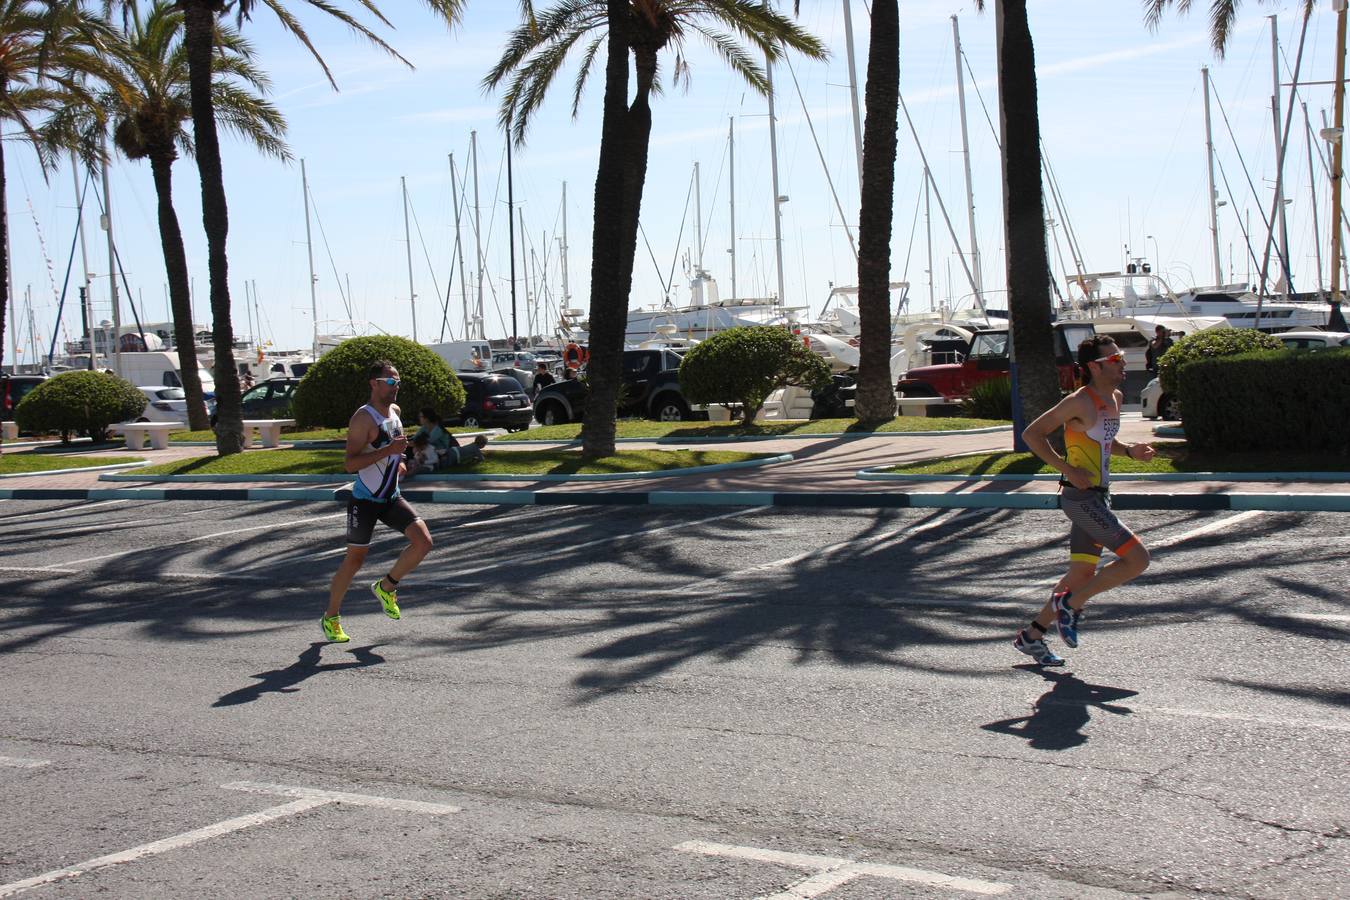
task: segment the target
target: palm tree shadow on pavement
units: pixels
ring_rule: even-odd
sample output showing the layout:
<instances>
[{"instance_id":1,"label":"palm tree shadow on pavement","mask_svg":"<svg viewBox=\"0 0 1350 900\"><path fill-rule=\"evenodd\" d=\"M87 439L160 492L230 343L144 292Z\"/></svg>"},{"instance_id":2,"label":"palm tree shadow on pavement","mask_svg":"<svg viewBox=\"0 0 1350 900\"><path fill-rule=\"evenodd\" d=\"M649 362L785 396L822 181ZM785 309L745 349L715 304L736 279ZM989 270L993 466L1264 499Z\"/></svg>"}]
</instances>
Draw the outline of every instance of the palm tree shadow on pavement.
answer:
<instances>
[{"instance_id":1,"label":"palm tree shadow on pavement","mask_svg":"<svg viewBox=\"0 0 1350 900\"><path fill-rule=\"evenodd\" d=\"M348 652L355 658L351 661L325 664L320 662L322 648L328 645L327 641L313 642L309 648L302 652L296 662L284 668L267 671L250 676L260 681L221 696L212 706L221 707L239 705L257 700L267 693L298 693L300 683L320 673L367 667L386 662L385 658L374 651L380 644L352 648Z\"/></svg>"},{"instance_id":2,"label":"palm tree shadow on pavement","mask_svg":"<svg viewBox=\"0 0 1350 900\"><path fill-rule=\"evenodd\" d=\"M1137 695L1137 691L1101 685L1088 684L1071 673L1051 671L1029 664L1013 667L1035 672L1055 686L1036 700L1032 715L1002 720L980 726L982 730L1006 734L1026 739L1032 749L1055 751L1067 750L1087 743L1089 737L1083 730L1091 718L1089 709L1094 707L1119 715L1130 715L1134 710L1114 703Z\"/></svg>"}]
</instances>

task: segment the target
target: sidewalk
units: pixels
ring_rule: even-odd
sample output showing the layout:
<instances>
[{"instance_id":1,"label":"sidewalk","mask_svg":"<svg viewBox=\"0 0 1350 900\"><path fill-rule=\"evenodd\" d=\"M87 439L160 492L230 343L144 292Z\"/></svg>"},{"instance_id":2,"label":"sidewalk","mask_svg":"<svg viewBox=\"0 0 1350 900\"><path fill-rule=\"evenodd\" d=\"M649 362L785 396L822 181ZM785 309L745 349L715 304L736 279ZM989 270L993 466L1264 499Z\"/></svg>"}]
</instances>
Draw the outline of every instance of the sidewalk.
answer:
<instances>
[{"instance_id":1,"label":"sidewalk","mask_svg":"<svg viewBox=\"0 0 1350 900\"><path fill-rule=\"evenodd\" d=\"M585 505L765 505L873 508L898 507L1056 508L1058 488L1054 482L868 481L854 477L860 469L934 457L1011 449L1011 432L975 434L957 432L938 436L892 436L744 441L716 445L720 448L767 454L791 453L794 460L772 466L651 479L564 483L538 481L406 482L403 491L410 501L419 503ZM100 482L98 472L73 472L64 474L23 476L0 481L0 498L43 500L166 499L239 501L335 501L345 498L350 476L335 476L331 482L293 486L267 481L170 485L153 482ZM1112 504L1121 509L1246 509L1350 511L1350 475L1345 485L1320 482L1129 481L1116 484ZM166 450L129 452L157 463L205 455L210 448L172 446ZM1153 424L1127 412L1120 437L1131 442L1151 440ZM704 442L665 442L624 443L624 449L709 449ZM88 455L129 455L121 449L91 451ZM512 452L510 443L494 444L494 452Z\"/></svg>"}]
</instances>

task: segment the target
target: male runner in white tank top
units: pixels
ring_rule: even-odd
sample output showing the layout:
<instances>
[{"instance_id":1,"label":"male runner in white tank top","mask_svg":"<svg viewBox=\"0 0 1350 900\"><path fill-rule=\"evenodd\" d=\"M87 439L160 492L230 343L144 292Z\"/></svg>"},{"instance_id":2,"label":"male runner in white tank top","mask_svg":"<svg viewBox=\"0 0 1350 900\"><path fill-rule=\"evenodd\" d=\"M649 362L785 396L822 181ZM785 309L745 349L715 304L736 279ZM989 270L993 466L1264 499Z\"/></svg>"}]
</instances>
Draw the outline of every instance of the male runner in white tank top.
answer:
<instances>
[{"instance_id":1,"label":"male runner in white tank top","mask_svg":"<svg viewBox=\"0 0 1350 900\"><path fill-rule=\"evenodd\" d=\"M331 642L349 641L340 621L341 605L347 589L364 562L377 520L404 534L410 541L386 576L372 583L370 588L389 618L398 619L402 616L397 600L397 584L418 565L433 546L427 526L399 493L399 480L405 470L402 458L408 443L401 423L399 407L394 403L400 382L397 368L387 360L378 360L369 367L370 401L355 412L349 423L344 468L356 476L347 510L347 554L331 581L329 605L321 621L323 633Z\"/></svg>"},{"instance_id":2,"label":"male runner in white tank top","mask_svg":"<svg viewBox=\"0 0 1350 900\"><path fill-rule=\"evenodd\" d=\"M1068 647L1078 647L1078 628L1083 607L1090 598L1139 576L1150 563L1149 553L1136 536L1117 519L1109 504L1109 464L1112 453L1141 461L1151 460L1156 452L1149 444L1126 444L1115 439L1120 427L1121 386L1125 376L1125 356L1108 335L1097 335L1082 342L1078 349L1078 369L1084 384L1025 428L1023 437L1030 450L1062 475L1060 505L1071 524L1069 568L1036 618L1014 638L1014 647L1044 666L1061 666L1066 662L1046 646L1044 639L1052 621ZM1051 446L1047 437L1062 425L1067 457L1061 457ZM1103 548L1110 549L1118 558L1098 571Z\"/></svg>"}]
</instances>

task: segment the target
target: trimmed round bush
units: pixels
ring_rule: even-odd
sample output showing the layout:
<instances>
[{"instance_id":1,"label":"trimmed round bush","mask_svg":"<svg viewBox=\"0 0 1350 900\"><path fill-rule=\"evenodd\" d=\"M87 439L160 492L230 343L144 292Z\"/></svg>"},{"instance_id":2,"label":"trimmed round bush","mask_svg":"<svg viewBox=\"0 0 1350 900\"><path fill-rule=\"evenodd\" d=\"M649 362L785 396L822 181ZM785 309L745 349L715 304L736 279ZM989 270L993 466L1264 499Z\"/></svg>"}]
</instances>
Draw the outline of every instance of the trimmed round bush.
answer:
<instances>
[{"instance_id":1,"label":"trimmed round bush","mask_svg":"<svg viewBox=\"0 0 1350 900\"><path fill-rule=\"evenodd\" d=\"M96 441L104 441L109 425L138 418L147 404L147 397L131 383L112 374L98 371L71 371L44 381L28 393L15 409L15 420L21 430L37 433L59 433L63 442L69 442L73 434L84 434Z\"/></svg>"},{"instance_id":2,"label":"trimmed round bush","mask_svg":"<svg viewBox=\"0 0 1350 900\"><path fill-rule=\"evenodd\" d=\"M696 404L741 404L744 422L751 423L771 392L787 385L795 385L817 390L831 383L829 368L823 359L785 329L772 326L733 327L715 334L694 347L685 355L679 370L680 387L687 401Z\"/></svg>"},{"instance_id":3,"label":"trimmed round bush","mask_svg":"<svg viewBox=\"0 0 1350 900\"><path fill-rule=\"evenodd\" d=\"M1181 366L1193 361L1265 350L1283 350L1283 346L1275 337L1253 329L1222 328L1193 333L1178 340L1158 361L1158 371L1163 391L1176 397L1180 389L1178 373Z\"/></svg>"},{"instance_id":4,"label":"trimmed round bush","mask_svg":"<svg viewBox=\"0 0 1350 900\"><path fill-rule=\"evenodd\" d=\"M415 423L419 409L430 406L446 417L458 412L466 400L463 385L445 361L424 346L404 338L391 336L372 336L349 339L323 356L309 368L295 390L292 402L294 415L300 427L345 428L356 410L370 399L369 367L377 360L388 359L397 369L401 379L397 401L405 423Z\"/></svg>"}]
</instances>

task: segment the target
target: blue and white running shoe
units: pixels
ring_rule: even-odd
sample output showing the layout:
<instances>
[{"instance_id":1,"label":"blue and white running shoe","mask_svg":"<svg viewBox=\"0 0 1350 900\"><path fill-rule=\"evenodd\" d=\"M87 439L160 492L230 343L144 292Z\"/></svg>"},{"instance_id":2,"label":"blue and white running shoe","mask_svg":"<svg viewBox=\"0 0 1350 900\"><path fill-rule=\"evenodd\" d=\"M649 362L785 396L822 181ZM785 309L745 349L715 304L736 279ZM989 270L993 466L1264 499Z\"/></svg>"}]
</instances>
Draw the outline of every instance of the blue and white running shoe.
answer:
<instances>
[{"instance_id":1,"label":"blue and white running shoe","mask_svg":"<svg viewBox=\"0 0 1350 900\"><path fill-rule=\"evenodd\" d=\"M1069 603L1071 592L1066 591L1053 594L1051 599L1056 621L1056 627L1061 638L1070 649L1079 647L1078 636L1078 630L1082 615L1082 611L1073 609Z\"/></svg>"},{"instance_id":2,"label":"blue and white running shoe","mask_svg":"<svg viewBox=\"0 0 1350 900\"><path fill-rule=\"evenodd\" d=\"M1043 639L1033 639L1026 631L1020 631L1012 644L1015 649L1032 657L1037 664L1044 666L1062 666L1066 665L1066 660L1053 652L1047 645Z\"/></svg>"}]
</instances>

